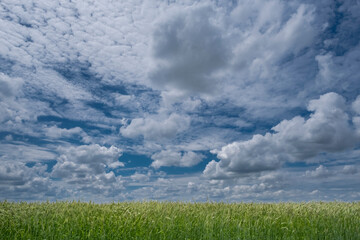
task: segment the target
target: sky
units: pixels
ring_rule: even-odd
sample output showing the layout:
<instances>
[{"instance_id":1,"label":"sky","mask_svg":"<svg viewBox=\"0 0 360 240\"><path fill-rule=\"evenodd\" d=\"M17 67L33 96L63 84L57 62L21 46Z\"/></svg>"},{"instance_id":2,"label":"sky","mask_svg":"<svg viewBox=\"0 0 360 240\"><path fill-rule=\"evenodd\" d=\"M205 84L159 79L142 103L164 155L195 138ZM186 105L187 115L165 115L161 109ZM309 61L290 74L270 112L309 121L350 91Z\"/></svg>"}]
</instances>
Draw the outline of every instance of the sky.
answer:
<instances>
[{"instance_id":1,"label":"sky","mask_svg":"<svg viewBox=\"0 0 360 240\"><path fill-rule=\"evenodd\" d=\"M0 200L20 201L73 200L102 202L143 200L253 202L306 201L360 201L360 0L333 1L329 0L307 1L256 0L222 1L93 0L85 1L59 0L0 0Z\"/></svg>"}]
</instances>

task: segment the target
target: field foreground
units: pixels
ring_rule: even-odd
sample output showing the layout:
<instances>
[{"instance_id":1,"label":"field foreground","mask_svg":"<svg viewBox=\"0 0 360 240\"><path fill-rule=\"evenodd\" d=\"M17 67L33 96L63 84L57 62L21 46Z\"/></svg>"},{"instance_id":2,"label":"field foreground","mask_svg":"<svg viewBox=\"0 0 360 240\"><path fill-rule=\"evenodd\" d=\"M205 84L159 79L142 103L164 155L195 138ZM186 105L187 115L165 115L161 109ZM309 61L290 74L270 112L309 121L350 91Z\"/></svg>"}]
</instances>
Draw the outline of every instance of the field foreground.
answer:
<instances>
[{"instance_id":1,"label":"field foreground","mask_svg":"<svg viewBox=\"0 0 360 240\"><path fill-rule=\"evenodd\" d=\"M14 203L6 202L0 202L0 239L227 239L349 239L360 239L360 202L352 203L335 202L287 203L270 204L260 203L193 203L171 202L128 202L101 204L79 202L33 203Z\"/></svg>"}]
</instances>

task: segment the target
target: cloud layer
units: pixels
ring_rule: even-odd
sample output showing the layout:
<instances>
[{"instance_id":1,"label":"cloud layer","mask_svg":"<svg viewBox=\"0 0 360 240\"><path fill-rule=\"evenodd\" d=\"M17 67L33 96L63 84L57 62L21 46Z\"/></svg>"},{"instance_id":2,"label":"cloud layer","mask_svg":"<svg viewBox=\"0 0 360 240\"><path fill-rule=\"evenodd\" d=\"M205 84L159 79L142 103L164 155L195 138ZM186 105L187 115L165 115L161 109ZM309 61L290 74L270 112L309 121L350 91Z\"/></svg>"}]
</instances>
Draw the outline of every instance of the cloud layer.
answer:
<instances>
[{"instance_id":1,"label":"cloud layer","mask_svg":"<svg viewBox=\"0 0 360 240\"><path fill-rule=\"evenodd\" d=\"M35 200L77 199L102 201L144 199L175 200L273 201L284 200L360 200L359 187L360 86L359 81L360 37L360 3L354 0L336 2L295 0L291 1L270 0L218 1L160 1L156 0L81 2L66 0L46 2L39 0L2 0L0 4L0 199Z\"/></svg>"}]
</instances>

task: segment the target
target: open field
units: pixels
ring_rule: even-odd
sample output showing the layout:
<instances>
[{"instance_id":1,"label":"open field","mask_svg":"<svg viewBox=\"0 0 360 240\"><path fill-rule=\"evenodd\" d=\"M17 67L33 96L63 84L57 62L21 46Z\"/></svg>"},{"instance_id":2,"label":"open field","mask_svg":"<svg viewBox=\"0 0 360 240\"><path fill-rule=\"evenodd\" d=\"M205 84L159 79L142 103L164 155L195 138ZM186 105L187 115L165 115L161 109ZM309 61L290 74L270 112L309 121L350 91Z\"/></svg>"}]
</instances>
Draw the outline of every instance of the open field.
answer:
<instances>
[{"instance_id":1,"label":"open field","mask_svg":"<svg viewBox=\"0 0 360 240\"><path fill-rule=\"evenodd\" d=\"M329 203L318 202L310 203L282 203L276 204L254 203L193 203L171 202L129 202L100 204L77 202L35 203L14 203L6 202L0 202L0 239L360 239L360 202L354 203L333 202Z\"/></svg>"}]
</instances>

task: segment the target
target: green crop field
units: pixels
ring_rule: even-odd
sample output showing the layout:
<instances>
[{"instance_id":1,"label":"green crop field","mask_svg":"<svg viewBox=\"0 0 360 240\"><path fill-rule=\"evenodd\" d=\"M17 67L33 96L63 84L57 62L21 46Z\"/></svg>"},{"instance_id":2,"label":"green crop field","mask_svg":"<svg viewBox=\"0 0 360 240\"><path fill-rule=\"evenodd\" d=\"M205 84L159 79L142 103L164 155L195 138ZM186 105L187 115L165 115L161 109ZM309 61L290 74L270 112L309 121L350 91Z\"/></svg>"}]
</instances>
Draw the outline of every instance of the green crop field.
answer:
<instances>
[{"instance_id":1,"label":"green crop field","mask_svg":"<svg viewBox=\"0 0 360 240\"><path fill-rule=\"evenodd\" d=\"M193 203L171 202L128 202L101 204L79 202L33 203L14 203L6 202L0 202L0 239L332 239L360 239L360 202L352 203L335 202L327 203L322 202L306 203L279 203L275 204L257 203Z\"/></svg>"}]
</instances>

